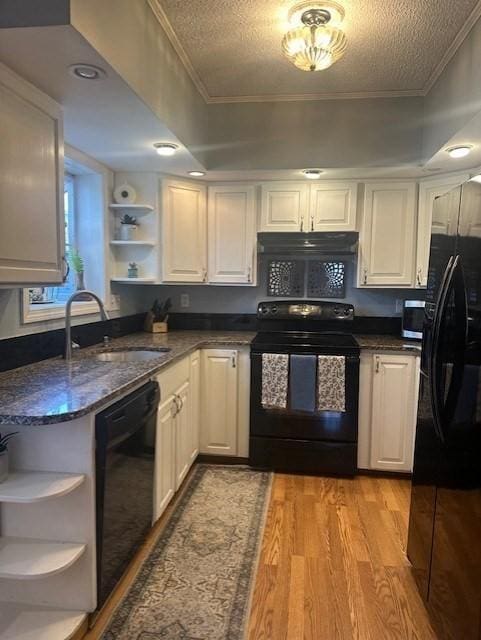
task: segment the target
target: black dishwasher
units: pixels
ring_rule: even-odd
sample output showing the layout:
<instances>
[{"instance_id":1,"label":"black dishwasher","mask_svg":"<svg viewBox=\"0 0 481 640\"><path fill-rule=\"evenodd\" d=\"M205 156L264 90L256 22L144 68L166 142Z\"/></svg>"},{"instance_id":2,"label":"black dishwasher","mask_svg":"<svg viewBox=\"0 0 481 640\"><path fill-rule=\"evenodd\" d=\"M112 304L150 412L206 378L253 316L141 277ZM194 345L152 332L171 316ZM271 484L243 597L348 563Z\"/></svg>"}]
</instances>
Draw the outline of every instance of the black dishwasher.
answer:
<instances>
[{"instance_id":1,"label":"black dishwasher","mask_svg":"<svg viewBox=\"0 0 481 640\"><path fill-rule=\"evenodd\" d=\"M153 517L155 435L157 410L160 398L158 383L150 382L97 415L95 428L96 432L96 522L97 544L97 608L101 607L117 583L151 527Z\"/></svg>"}]
</instances>

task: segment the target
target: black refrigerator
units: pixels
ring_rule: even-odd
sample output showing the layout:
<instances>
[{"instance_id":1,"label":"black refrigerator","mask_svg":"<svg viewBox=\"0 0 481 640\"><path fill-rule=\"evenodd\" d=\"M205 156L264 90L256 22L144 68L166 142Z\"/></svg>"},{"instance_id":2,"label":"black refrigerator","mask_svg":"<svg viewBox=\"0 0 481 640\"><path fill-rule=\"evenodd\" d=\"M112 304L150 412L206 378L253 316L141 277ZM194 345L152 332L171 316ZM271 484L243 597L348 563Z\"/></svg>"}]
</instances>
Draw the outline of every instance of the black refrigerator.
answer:
<instances>
[{"instance_id":1,"label":"black refrigerator","mask_svg":"<svg viewBox=\"0 0 481 640\"><path fill-rule=\"evenodd\" d=\"M481 184L474 179L436 199L434 205L421 363L421 375L407 552L418 588L426 604L439 640L481 640L481 304Z\"/></svg>"}]
</instances>

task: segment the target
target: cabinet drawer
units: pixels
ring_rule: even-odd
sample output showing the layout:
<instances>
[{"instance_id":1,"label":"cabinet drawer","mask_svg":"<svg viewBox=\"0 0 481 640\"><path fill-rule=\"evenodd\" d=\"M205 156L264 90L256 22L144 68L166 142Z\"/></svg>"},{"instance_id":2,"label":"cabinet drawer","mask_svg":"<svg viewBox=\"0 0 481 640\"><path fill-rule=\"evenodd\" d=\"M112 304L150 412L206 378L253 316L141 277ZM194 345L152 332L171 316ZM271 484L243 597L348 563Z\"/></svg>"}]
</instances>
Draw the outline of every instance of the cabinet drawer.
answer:
<instances>
[{"instance_id":1,"label":"cabinet drawer","mask_svg":"<svg viewBox=\"0 0 481 640\"><path fill-rule=\"evenodd\" d=\"M161 402L176 391L183 383L189 380L190 372L190 356L187 356L180 361L169 366L166 370L161 372L158 376L157 379L160 386L161 398Z\"/></svg>"}]
</instances>

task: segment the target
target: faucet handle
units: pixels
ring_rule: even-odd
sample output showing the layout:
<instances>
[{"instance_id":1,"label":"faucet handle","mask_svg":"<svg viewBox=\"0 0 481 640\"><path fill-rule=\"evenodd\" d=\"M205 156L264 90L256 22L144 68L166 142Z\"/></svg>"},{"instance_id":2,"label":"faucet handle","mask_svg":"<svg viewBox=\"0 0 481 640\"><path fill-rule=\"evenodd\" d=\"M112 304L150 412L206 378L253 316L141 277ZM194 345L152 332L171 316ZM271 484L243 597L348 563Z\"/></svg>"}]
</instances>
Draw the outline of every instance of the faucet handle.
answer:
<instances>
[{"instance_id":1,"label":"faucet handle","mask_svg":"<svg viewBox=\"0 0 481 640\"><path fill-rule=\"evenodd\" d=\"M80 349L80 345L76 342L72 340L71 343L72 349Z\"/></svg>"}]
</instances>

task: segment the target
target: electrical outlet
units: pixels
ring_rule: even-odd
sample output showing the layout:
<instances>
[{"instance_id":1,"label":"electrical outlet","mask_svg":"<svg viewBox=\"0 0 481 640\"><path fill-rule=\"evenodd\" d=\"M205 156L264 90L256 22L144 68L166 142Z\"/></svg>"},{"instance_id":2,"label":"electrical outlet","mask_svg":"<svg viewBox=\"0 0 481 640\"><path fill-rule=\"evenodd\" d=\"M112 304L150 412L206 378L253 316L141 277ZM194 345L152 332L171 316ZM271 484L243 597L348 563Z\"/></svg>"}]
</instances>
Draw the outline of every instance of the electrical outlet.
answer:
<instances>
[{"instance_id":1,"label":"electrical outlet","mask_svg":"<svg viewBox=\"0 0 481 640\"><path fill-rule=\"evenodd\" d=\"M401 314L403 310L403 304L404 304L402 299L396 299L396 313L397 313Z\"/></svg>"},{"instance_id":2,"label":"electrical outlet","mask_svg":"<svg viewBox=\"0 0 481 640\"><path fill-rule=\"evenodd\" d=\"M110 310L112 311L116 311L120 310L120 294L111 294L110 301Z\"/></svg>"},{"instance_id":3,"label":"electrical outlet","mask_svg":"<svg viewBox=\"0 0 481 640\"><path fill-rule=\"evenodd\" d=\"M182 293L180 297L180 304L181 308L189 308L190 306L190 299L189 294L185 293Z\"/></svg>"}]
</instances>

